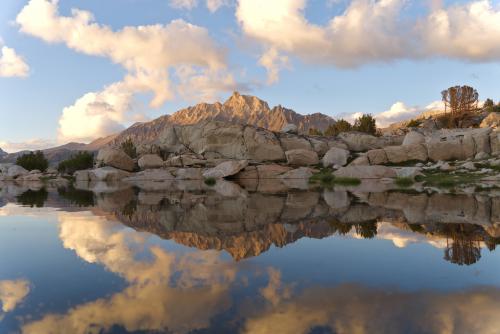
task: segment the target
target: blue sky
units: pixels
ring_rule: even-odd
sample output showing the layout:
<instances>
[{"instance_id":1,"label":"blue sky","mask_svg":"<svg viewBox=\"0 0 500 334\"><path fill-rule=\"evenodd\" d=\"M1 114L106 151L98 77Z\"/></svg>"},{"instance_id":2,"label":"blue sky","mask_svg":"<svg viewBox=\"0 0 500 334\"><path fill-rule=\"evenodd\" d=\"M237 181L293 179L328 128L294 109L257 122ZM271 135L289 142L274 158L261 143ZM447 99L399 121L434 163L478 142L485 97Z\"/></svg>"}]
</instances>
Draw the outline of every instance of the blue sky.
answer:
<instances>
[{"instance_id":1,"label":"blue sky","mask_svg":"<svg viewBox=\"0 0 500 334\"><path fill-rule=\"evenodd\" d=\"M273 105L281 104L303 114L320 112L336 117L347 117L360 112L378 115L380 125L415 115L440 98L440 91L452 85L468 84L478 89L481 99L489 97L500 101L500 6L498 1L324 0L208 0L212 10L207 9L207 0L30 0L8 0L0 2L0 33L3 55L0 61L0 146L8 151L39 148L71 141L87 141L120 129L138 121L151 119L201 101L225 100L235 89L258 96ZM75 15L73 7L93 14L92 18ZM150 26L145 32L136 26ZM448 23L445 29L442 25L443 17ZM6 49L12 51L7 58Z\"/></svg>"}]
</instances>

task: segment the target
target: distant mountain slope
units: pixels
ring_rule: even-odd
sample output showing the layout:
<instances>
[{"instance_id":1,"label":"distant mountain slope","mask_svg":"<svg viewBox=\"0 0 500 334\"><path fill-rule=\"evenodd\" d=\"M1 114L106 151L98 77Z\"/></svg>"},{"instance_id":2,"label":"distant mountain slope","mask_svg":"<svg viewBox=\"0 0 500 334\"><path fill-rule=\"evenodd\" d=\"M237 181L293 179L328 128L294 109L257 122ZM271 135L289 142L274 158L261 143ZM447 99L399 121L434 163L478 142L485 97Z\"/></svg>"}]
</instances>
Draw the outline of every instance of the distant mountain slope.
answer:
<instances>
[{"instance_id":1,"label":"distant mountain slope","mask_svg":"<svg viewBox=\"0 0 500 334\"><path fill-rule=\"evenodd\" d=\"M76 143L72 142L67 144L43 150L42 151L48 160L51 165L56 165L60 162L70 157L78 151L87 150L86 147L88 145L81 143ZM29 150L22 151L4 155L0 155L0 162L7 163L15 163L18 157L30 152Z\"/></svg>"},{"instance_id":2,"label":"distant mountain slope","mask_svg":"<svg viewBox=\"0 0 500 334\"><path fill-rule=\"evenodd\" d=\"M114 138L113 143L120 143L129 137L136 142L145 142L154 140L158 135L166 126L174 124L179 125L194 124L206 120L212 120L240 124L246 124L261 127L275 131L281 130L283 126L289 123L296 124L300 132L306 132L311 128L315 128L323 131L331 124L335 123L334 119L326 115L319 113L308 115L302 115L290 109L285 108L281 106L276 106L271 109L266 102L254 96L244 95L235 92L228 100L223 103L217 102L213 104L205 103L200 103L194 106L179 110L173 114L162 116L152 121L143 123L137 123L133 125L119 134Z\"/></svg>"},{"instance_id":3,"label":"distant mountain slope","mask_svg":"<svg viewBox=\"0 0 500 334\"><path fill-rule=\"evenodd\" d=\"M6 155L8 154L8 153L4 151L0 148L0 158L1 158Z\"/></svg>"},{"instance_id":4,"label":"distant mountain slope","mask_svg":"<svg viewBox=\"0 0 500 334\"><path fill-rule=\"evenodd\" d=\"M217 102L213 104L201 103L178 111L171 115L165 115L148 122L136 123L120 133L97 139L88 144L76 143L70 143L49 149L43 150L51 165L55 165L61 161L67 159L78 151L97 151L107 145L119 144L130 137L135 143L148 142L154 141L167 126L172 124L179 125L193 124L206 120L215 120L229 123L246 124L261 127L275 131L281 130L288 123L296 124L300 132L306 132L312 127L323 131L331 124L335 123L334 119L326 115L319 113L307 115L302 115L290 109L285 108L280 105L271 109L266 102L254 96L242 95L236 92L223 103ZM19 156L30 151L24 151L11 154L0 155L0 162L15 162Z\"/></svg>"}]
</instances>

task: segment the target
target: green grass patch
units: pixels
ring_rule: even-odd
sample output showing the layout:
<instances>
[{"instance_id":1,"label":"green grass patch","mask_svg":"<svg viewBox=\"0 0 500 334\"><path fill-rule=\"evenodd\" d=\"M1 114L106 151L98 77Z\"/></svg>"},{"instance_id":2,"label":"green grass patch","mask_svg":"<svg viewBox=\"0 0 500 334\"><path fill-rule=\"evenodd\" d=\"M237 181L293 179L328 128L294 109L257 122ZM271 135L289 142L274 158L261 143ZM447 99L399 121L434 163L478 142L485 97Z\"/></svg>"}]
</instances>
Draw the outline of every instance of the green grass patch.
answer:
<instances>
[{"instance_id":1,"label":"green grass patch","mask_svg":"<svg viewBox=\"0 0 500 334\"><path fill-rule=\"evenodd\" d=\"M406 177L397 177L394 182L395 182L396 185L400 187L409 187L413 185L414 184L414 180L412 178Z\"/></svg>"},{"instance_id":2,"label":"green grass patch","mask_svg":"<svg viewBox=\"0 0 500 334\"><path fill-rule=\"evenodd\" d=\"M423 161L417 160L409 160L399 163L394 163L388 162L384 164L385 166L396 167L412 167L419 163L424 163Z\"/></svg>"},{"instance_id":3,"label":"green grass patch","mask_svg":"<svg viewBox=\"0 0 500 334\"><path fill-rule=\"evenodd\" d=\"M332 175L333 170L329 168L321 168L319 172L311 176L309 180L312 183L328 183L332 182L334 178L333 173Z\"/></svg>"},{"instance_id":4,"label":"green grass patch","mask_svg":"<svg viewBox=\"0 0 500 334\"><path fill-rule=\"evenodd\" d=\"M317 173L312 176L309 180L310 183L317 183L323 186L328 187L332 187L335 185L342 185L346 186L355 185L359 185L361 182L361 180L356 178L340 177L336 177L332 174L332 170L328 168L324 168Z\"/></svg>"},{"instance_id":5,"label":"green grass patch","mask_svg":"<svg viewBox=\"0 0 500 334\"><path fill-rule=\"evenodd\" d=\"M53 179L57 179L56 178L55 176L42 176L41 178L40 176L40 181L42 182L46 182Z\"/></svg>"},{"instance_id":6,"label":"green grass patch","mask_svg":"<svg viewBox=\"0 0 500 334\"><path fill-rule=\"evenodd\" d=\"M490 169L496 172L500 172L500 166L496 166L486 163L474 163L475 167L479 169L484 169L482 168Z\"/></svg>"},{"instance_id":7,"label":"green grass patch","mask_svg":"<svg viewBox=\"0 0 500 334\"><path fill-rule=\"evenodd\" d=\"M216 179L212 177L209 177L204 179L204 183L208 186L214 186L216 183Z\"/></svg>"},{"instance_id":8,"label":"green grass patch","mask_svg":"<svg viewBox=\"0 0 500 334\"><path fill-rule=\"evenodd\" d=\"M458 172L454 174L444 172L436 171L426 171L424 176L419 175L414 179L418 182L423 182L425 186L429 186L447 188L452 188L457 186L470 184L478 181L485 176L463 172Z\"/></svg>"},{"instance_id":9,"label":"green grass patch","mask_svg":"<svg viewBox=\"0 0 500 334\"><path fill-rule=\"evenodd\" d=\"M333 181L334 184L338 185L351 186L355 186L361 184L361 180L357 178L343 177L335 177Z\"/></svg>"}]
</instances>

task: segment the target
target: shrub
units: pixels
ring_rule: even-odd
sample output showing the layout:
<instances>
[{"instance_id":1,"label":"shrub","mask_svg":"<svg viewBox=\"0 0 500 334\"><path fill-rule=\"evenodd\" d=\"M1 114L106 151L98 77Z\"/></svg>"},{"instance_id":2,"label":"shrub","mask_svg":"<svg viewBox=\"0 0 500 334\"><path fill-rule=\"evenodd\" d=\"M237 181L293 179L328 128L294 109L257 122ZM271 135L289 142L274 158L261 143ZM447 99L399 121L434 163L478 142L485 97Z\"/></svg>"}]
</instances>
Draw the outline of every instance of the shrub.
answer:
<instances>
[{"instance_id":1,"label":"shrub","mask_svg":"<svg viewBox=\"0 0 500 334\"><path fill-rule=\"evenodd\" d=\"M335 136L343 132L347 132L352 130L352 125L347 121L343 119L339 119L336 123L329 126L325 131L325 135L328 136Z\"/></svg>"},{"instance_id":2,"label":"shrub","mask_svg":"<svg viewBox=\"0 0 500 334\"><path fill-rule=\"evenodd\" d=\"M374 117L372 115L368 114L364 114L358 118L355 122L353 129L356 131L362 132L373 135L377 135L376 121Z\"/></svg>"},{"instance_id":3,"label":"shrub","mask_svg":"<svg viewBox=\"0 0 500 334\"><path fill-rule=\"evenodd\" d=\"M409 121L406 125L407 128L416 127L418 127L421 123L421 121L413 119Z\"/></svg>"},{"instance_id":4,"label":"shrub","mask_svg":"<svg viewBox=\"0 0 500 334\"><path fill-rule=\"evenodd\" d=\"M58 172L72 174L77 171L81 170L90 169L94 166L94 157L92 153L86 151L78 152L78 153L70 158L59 163L58 168Z\"/></svg>"},{"instance_id":5,"label":"shrub","mask_svg":"<svg viewBox=\"0 0 500 334\"><path fill-rule=\"evenodd\" d=\"M136 148L131 138L128 138L128 139L123 142L122 142L121 146L120 146L124 153L126 153L129 157L133 159L137 157L137 153Z\"/></svg>"},{"instance_id":6,"label":"shrub","mask_svg":"<svg viewBox=\"0 0 500 334\"><path fill-rule=\"evenodd\" d=\"M214 186L216 183L216 179L212 177L207 177L209 178L205 178L204 183L208 186Z\"/></svg>"},{"instance_id":7,"label":"shrub","mask_svg":"<svg viewBox=\"0 0 500 334\"><path fill-rule=\"evenodd\" d=\"M499 104L486 107L485 108L484 110L488 112L500 112L500 102Z\"/></svg>"},{"instance_id":8,"label":"shrub","mask_svg":"<svg viewBox=\"0 0 500 334\"><path fill-rule=\"evenodd\" d=\"M495 105L493 100L489 98L487 98L484 103L483 106L483 108L487 108L494 107L494 105Z\"/></svg>"},{"instance_id":9,"label":"shrub","mask_svg":"<svg viewBox=\"0 0 500 334\"><path fill-rule=\"evenodd\" d=\"M42 151L35 152L31 152L23 155L16 159L16 165L20 166L24 168L29 171L35 170L39 170L43 172L47 170L49 164Z\"/></svg>"},{"instance_id":10,"label":"shrub","mask_svg":"<svg viewBox=\"0 0 500 334\"><path fill-rule=\"evenodd\" d=\"M309 135L316 136L323 136L323 133L319 130L315 128L311 128L313 127L309 128L309 132L308 130Z\"/></svg>"}]
</instances>

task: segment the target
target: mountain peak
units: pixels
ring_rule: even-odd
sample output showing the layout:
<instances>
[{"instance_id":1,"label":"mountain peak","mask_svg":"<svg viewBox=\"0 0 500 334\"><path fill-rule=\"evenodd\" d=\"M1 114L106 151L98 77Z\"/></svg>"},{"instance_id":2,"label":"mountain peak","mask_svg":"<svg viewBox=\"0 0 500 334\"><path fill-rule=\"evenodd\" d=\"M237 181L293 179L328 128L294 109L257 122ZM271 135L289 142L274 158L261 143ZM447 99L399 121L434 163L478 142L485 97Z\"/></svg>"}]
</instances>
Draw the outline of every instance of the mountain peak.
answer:
<instances>
[{"instance_id":1,"label":"mountain peak","mask_svg":"<svg viewBox=\"0 0 500 334\"><path fill-rule=\"evenodd\" d=\"M236 91L224 102L223 106L235 110L243 110L245 109L253 111L269 111L270 108L266 102L254 96L248 95L242 95Z\"/></svg>"},{"instance_id":2,"label":"mountain peak","mask_svg":"<svg viewBox=\"0 0 500 334\"><path fill-rule=\"evenodd\" d=\"M0 157L2 157L8 154L8 153L4 151L0 148Z\"/></svg>"},{"instance_id":3,"label":"mountain peak","mask_svg":"<svg viewBox=\"0 0 500 334\"><path fill-rule=\"evenodd\" d=\"M306 133L310 128L314 128L323 131L331 124L335 124L335 120L329 116L317 113L312 115L301 115L291 109L286 108L279 105L271 110L267 102L251 95L243 95L236 91L222 104L220 102L212 103L200 103L193 106L182 109L170 115L165 115L151 121L143 123L130 127L112 138L110 142L120 143L127 138L132 138L136 143L147 142L153 142L166 127L173 125L181 125L194 124L203 121L218 121L233 124L238 124L249 125L268 129L274 131L280 131L286 124L291 123L296 125L300 132Z\"/></svg>"}]
</instances>

